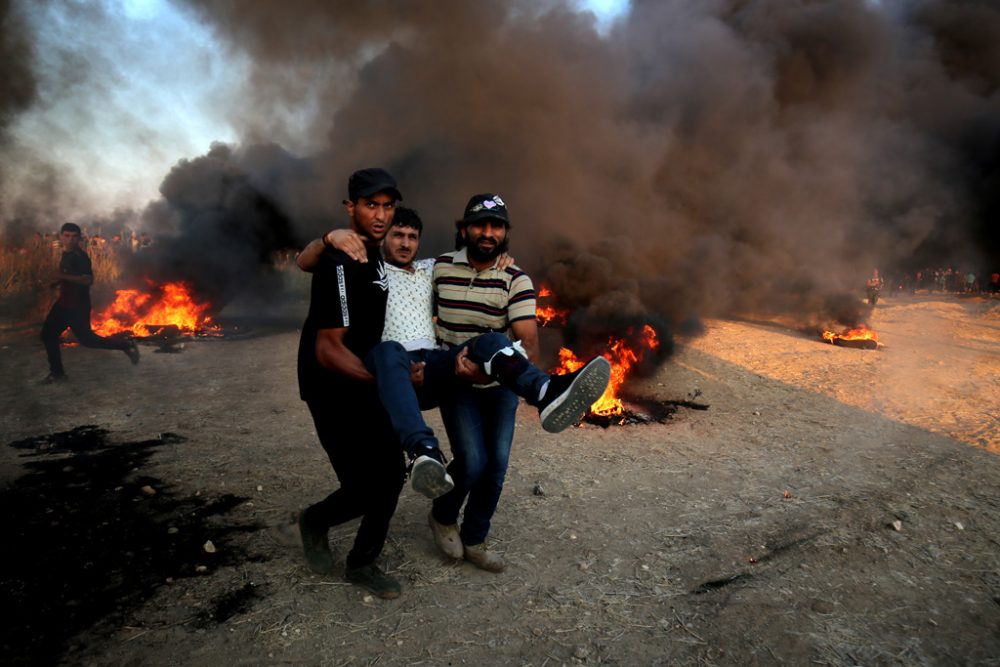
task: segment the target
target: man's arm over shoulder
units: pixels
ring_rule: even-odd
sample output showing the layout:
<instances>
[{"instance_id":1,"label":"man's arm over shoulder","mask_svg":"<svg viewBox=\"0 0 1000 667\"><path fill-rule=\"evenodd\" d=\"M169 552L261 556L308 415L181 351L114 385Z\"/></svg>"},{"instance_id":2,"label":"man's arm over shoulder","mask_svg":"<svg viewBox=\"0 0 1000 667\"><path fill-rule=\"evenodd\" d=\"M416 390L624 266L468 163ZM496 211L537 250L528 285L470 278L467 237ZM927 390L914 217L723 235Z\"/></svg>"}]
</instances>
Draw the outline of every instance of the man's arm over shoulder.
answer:
<instances>
[{"instance_id":1,"label":"man's arm over shoulder","mask_svg":"<svg viewBox=\"0 0 1000 667\"><path fill-rule=\"evenodd\" d=\"M296 263L300 269L306 272L313 272L319 263L325 248L322 238L311 241L301 252L296 259Z\"/></svg>"},{"instance_id":2,"label":"man's arm over shoulder","mask_svg":"<svg viewBox=\"0 0 1000 667\"><path fill-rule=\"evenodd\" d=\"M368 261L367 253L361 236L352 230L348 229L334 229L325 233L321 238L311 241L303 250L296 259L297 264L302 271L312 272L320 260L325 249L339 250L355 261L364 263Z\"/></svg>"}]
</instances>

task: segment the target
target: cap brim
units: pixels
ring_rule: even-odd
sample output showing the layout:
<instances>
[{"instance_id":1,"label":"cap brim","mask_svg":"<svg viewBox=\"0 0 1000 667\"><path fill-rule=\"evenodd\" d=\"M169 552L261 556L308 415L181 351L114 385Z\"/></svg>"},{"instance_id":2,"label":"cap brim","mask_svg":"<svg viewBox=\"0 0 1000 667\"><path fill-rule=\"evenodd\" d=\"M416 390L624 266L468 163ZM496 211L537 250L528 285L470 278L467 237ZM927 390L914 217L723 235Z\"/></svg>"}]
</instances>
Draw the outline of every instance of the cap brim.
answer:
<instances>
[{"instance_id":1,"label":"cap brim","mask_svg":"<svg viewBox=\"0 0 1000 667\"><path fill-rule=\"evenodd\" d=\"M486 219L494 219L502 222L510 226L510 220L506 215L487 209L485 209L468 215L463 218L463 222L468 223Z\"/></svg>"},{"instance_id":2,"label":"cap brim","mask_svg":"<svg viewBox=\"0 0 1000 667\"><path fill-rule=\"evenodd\" d=\"M402 201L403 197L399 191L395 186L387 184L383 184L379 185L374 185L358 192L358 196L367 198L379 193L384 192L391 195L398 201Z\"/></svg>"}]
</instances>

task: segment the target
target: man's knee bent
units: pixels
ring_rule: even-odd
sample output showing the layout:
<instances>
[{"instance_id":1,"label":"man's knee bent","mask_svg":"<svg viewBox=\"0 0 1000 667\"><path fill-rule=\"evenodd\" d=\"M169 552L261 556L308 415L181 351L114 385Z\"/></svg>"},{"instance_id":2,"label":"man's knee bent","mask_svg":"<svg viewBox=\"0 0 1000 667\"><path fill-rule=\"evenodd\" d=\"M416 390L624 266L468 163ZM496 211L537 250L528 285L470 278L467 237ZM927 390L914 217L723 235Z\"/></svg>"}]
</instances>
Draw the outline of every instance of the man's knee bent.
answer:
<instances>
[{"instance_id":1,"label":"man's knee bent","mask_svg":"<svg viewBox=\"0 0 1000 667\"><path fill-rule=\"evenodd\" d=\"M484 370L490 377L503 379L514 379L528 368L530 364L521 346L510 341L505 335L497 333L487 333L477 337L469 342L469 358L482 366Z\"/></svg>"},{"instance_id":2,"label":"man's knee bent","mask_svg":"<svg viewBox=\"0 0 1000 667\"><path fill-rule=\"evenodd\" d=\"M490 332L477 336L468 342L469 355L471 359L481 365L492 358L496 353L505 348L511 347L512 343L506 335L494 332Z\"/></svg>"}]
</instances>

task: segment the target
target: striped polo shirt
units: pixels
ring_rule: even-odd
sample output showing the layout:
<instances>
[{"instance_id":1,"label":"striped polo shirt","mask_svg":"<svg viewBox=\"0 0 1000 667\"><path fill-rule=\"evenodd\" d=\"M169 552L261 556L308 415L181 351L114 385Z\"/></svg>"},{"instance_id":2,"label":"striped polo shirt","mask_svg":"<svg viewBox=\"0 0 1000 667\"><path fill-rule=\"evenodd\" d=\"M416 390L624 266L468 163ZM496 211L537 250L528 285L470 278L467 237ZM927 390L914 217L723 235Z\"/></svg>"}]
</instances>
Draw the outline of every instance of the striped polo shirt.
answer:
<instances>
[{"instance_id":1,"label":"striped polo shirt","mask_svg":"<svg viewBox=\"0 0 1000 667\"><path fill-rule=\"evenodd\" d=\"M447 253L438 257L434 267L433 276L437 302L437 315L436 330L439 341L452 345L460 344L482 333L507 331L512 323L536 317L536 300L532 282L529 276L514 265L502 270L492 267L479 272L468 263L467 250L464 248L455 252Z\"/></svg>"}]
</instances>

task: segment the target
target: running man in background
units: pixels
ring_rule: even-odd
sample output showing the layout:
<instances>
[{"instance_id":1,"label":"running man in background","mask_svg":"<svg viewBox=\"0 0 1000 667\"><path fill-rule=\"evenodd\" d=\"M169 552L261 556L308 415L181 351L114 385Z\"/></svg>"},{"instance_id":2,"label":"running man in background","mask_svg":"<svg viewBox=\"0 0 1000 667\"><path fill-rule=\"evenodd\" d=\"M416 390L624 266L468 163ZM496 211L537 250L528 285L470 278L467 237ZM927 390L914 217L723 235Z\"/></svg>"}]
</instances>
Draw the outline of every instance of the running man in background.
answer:
<instances>
[{"instance_id":1,"label":"running man in background","mask_svg":"<svg viewBox=\"0 0 1000 667\"><path fill-rule=\"evenodd\" d=\"M51 285L59 287L59 296L47 315L41 331L40 337L46 349L50 371L43 381L47 383L63 381L67 377L62 363L60 347L60 337L67 328L71 330L81 346L99 349L119 350L125 353L133 364L139 363L139 350L134 340L120 337L101 337L92 330L90 319L91 311L90 288L94 281L91 261L81 244L82 229L74 223L66 223L61 226L59 239L63 250L55 280Z\"/></svg>"}]
</instances>

